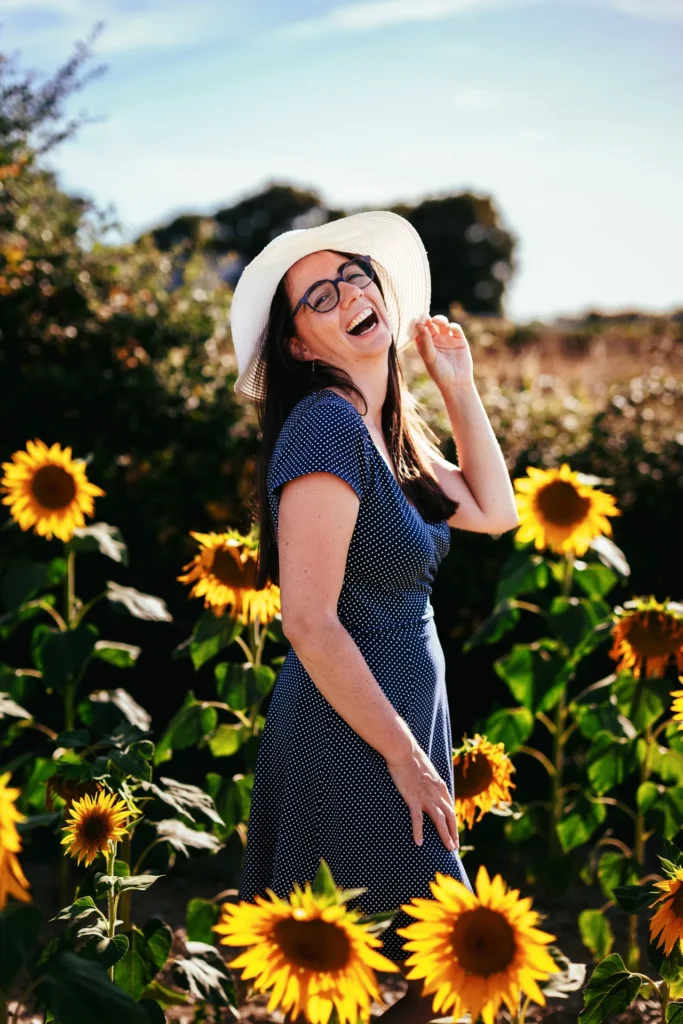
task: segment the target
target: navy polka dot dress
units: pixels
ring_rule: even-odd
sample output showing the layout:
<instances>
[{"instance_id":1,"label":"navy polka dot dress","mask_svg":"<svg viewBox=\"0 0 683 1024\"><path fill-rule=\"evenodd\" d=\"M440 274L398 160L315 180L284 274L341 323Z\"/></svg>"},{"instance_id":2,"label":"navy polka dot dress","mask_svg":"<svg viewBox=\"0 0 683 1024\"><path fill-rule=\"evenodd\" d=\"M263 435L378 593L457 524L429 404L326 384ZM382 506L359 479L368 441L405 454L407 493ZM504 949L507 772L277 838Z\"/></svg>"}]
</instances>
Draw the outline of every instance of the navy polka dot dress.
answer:
<instances>
[{"instance_id":1,"label":"navy polka dot dress","mask_svg":"<svg viewBox=\"0 0 683 1024\"><path fill-rule=\"evenodd\" d=\"M367 887L367 892L348 901L346 906L373 913L396 909L414 897L432 897L429 885L437 870L460 880L473 891L457 850L447 850L431 817L423 811L423 845L415 844L409 809L395 785L381 754L360 737L325 699L290 646L273 691L258 751L239 898L250 901L269 887L286 900L296 879L302 885L315 876L321 857L328 861L335 883L343 888ZM381 689L406 722L453 795L452 743L443 653L435 627L430 596L434 573L451 546L448 522L428 523L406 498L353 403L325 387L302 398L285 420L272 455L267 476L268 498L276 535L281 485L301 475L322 470L338 475L352 486L361 502L351 541L337 615L358 646ZM398 962L410 955L395 930L416 920L400 909L383 935L382 954Z\"/></svg>"}]
</instances>

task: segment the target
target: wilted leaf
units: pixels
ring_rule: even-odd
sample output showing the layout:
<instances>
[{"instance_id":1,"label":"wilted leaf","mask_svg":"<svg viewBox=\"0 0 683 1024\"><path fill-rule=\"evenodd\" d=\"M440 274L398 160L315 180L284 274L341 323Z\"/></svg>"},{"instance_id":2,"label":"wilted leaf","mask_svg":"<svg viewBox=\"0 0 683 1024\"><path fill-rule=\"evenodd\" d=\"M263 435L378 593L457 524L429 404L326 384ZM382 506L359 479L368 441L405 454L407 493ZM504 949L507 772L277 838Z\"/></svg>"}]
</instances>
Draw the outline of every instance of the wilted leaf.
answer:
<instances>
[{"instance_id":1,"label":"wilted leaf","mask_svg":"<svg viewBox=\"0 0 683 1024\"><path fill-rule=\"evenodd\" d=\"M128 554L126 545L118 527L102 522L96 522L84 527L75 529L72 544L73 549L86 552L97 550L104 555L128 567Z\"/></svg>"},{"instance_id":2,"label":"wilted leaf","mask_svg":"<svg viewBox=\"0 0 683 1024\"><path fill-rule=\"evenodd\" d=\"M142 593L132 587L124 586L108 579L107 584L107 597L111 604L118 610L125 610L135 617L142 619L154 621L174 621L162 598Z\"/></svg>"},{"instance_id":3,"label":"wilted leaf","mask_svg":"<svg viewBox=\"0 0 683 1024\"><path fill-rule=\"evenodd\" d=\"M173 848L189 856L188 847L199 849L207 849L216 853L222 846L222 842L209 832L201 832L190 828L178 819L168 819L154 823L158 835L168 841Z\"/></svg>"}]
</instances>

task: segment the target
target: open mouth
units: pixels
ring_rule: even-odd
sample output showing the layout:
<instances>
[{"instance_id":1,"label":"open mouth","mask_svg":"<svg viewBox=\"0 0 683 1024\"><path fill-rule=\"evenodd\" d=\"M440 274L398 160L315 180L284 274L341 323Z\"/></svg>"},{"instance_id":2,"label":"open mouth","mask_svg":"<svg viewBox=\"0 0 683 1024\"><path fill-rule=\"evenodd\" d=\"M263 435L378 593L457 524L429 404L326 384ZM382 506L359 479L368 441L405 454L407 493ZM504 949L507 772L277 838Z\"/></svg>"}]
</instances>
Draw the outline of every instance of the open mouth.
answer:
<instances>
[{"instance_id":1,"label":"open mouth","mask_svg":"<svg viewBox=\"0 0 683 1024\"><path fill-rule=\"evenodd\" d=\"M378 324L378 318L374 310L370 310L365 318L357 324L350 330L347 333L354 336L363 336L370 333Z\"/></svg>"}]
</instances>

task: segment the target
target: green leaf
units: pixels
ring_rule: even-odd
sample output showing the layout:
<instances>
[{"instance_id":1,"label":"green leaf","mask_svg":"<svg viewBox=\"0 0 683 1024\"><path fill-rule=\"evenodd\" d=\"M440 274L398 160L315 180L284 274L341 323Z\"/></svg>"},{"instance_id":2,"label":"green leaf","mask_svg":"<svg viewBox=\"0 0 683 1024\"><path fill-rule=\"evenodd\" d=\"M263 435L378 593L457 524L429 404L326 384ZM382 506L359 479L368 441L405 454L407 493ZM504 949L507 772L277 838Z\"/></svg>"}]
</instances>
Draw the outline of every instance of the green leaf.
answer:
<instances>
[{"instance_id":1,"label":"green leaf","mask_svg":"<svg viewBox=\"0 0 683 1024\"><path fill-rule=\"evenodd\" d=\"M463 652L467 653L476 646L483 644L491 644L496 642L516 625L520 617L520 612L512 598L505 598L495 606L491 613L463 645Z\"/></svg>"},{"instance_id":2,"label":"green leaf","mask_svg":"<svg viewBox=\"0 0 683 1024\"><path fill-rule=\"evenodd\" d=\"M499 677L505 682L516 700L535 715L540 711L546 712L552 709L560 698L565 682L562 676L564 661L559 652L557 641L545 638L530 644L514 644L511 652L495 661L494 668Z\"/></svg>"},{"instance_id":3,"label":"green leaf","mask_svg":"<svg viewBox=\"0 0 683 1024\"><path fill-rule=\"evenodd\" d=\"M88 552L98 551L107 557L125 566L129 564L127 547L118 527L102 522L96 522L84 527L76 528L71 543L72 548L77 551Z\"/></svg>"},{"instance_id":4,"label":"green leaf","mask_svg":"<svg viewBox=\"0 0 683 1024\"><path fill-rule=\"evenodd\" d=\"M119 987L110 981L105 970L101 965L70 952L62 952L54 961L50 969L38 985L37 992L40 1001L46 1005L56 1020L73 1024L120 1024L124 1021L128 1024L150 1024L144 1009Z\"/></svg>"},{"instance_id":5,"label":"green leaf","mask_svg":"<svg viewBox=\"0 0 683 1024\"><path fill-rule=\"evenodd\" d=\"M143 931L151 957L156 967L157 973L163 969L170 953L173 937L173 932L169 925L161 919L153 918L144 923Z\"/></svg>"},{"instance_id":6,"label":"green leaf","mask_svg":"<svg viewBox=\"0 0 683 1024\"><path fill-rule=\"evenodd\" d=\"M632 722L638 733L644 733L647 727L654 723L670 705L670 688L667 680L654 678L636 679L628 672L620 672L611 688L620 711Z\"/></svg>"},{"instance_id":7,"label":"green leaf","mask_svg":"<svg viewBox=\"0 0 683 1024\"><path fill-rule=\"evenodd\" d=\"M252 730L240 722L235 724L221 723L215 733L209 738L208 743L211 753L215 757L231 756L239 750L243 743L250 739L253 734Z\"/></svg>"},{"instance_id":8,"label":"green leaf","mask_svg":"<svg viewBox=\"0 0 683 1024\"><path fill-rule=\"evenodd\" d=\"M32 640L32 653L37 668L42 672L44 685L53 688L61 694L68 680L74 679L81 674L93 651L99 632L92 623L80 625L74 629L64 631L42 624L34 629Z\"/></svg>"},{"instance_id":9,"label":"green leaf","mask_svg":"<svg viewBox=\"0 0 683 1024\"><path fill-rule=\"evenodd\" d=\"M50 921L65 920L78 920L86 918L94 911L99 911L92 897L88 896L84 896L79 898L72 904L64 908L54 917L49 919Z\"/></svg>"},{"instance_id":10,"label":"green leaf","mask_svg":"<svg viewBox=\"0 0 683 1024\"><path fill-rule=\"evenodd\" d=\"M679 786L683 786L683 753L662 746L658 743L651 743L649 754L651 771L657 775L664 782ZM645 756L646 741L642 740L643 756Z\"/></svg>"},{"instance_id":11,"label":"green leaf","mask_svg":"<svg viewBox=\"0 0 683 1024\"><path fill-rule=\"evenodd\" d=\"M115 667L124 668L133 668L141 652L141 648L133 645L111 641L98 640L94 648L93 656Z\"/></svg>"},{"instance_id":12,"label":"green leaf","mask_svg":"<svg viewBox=\"0 0 683 1024\"><path fill-rule=\"evenodd\" d=\"M25 557L19 557L11 560L0 582L0 600L4 608L10 610L18 609L21 605L61 582L66 574L66 559L59 557L47 562L37 562Z\"/></svg>"},{"instance_id":13,"label":"green leaf","mask_svg":"<svg viewBox=\"0 0 683 1024\"><path fill-rule=\"evenodd\" d=\"M672 1002L668 1004L666 1012L666 1024L683 1024L683 1002Z\"/></svg>"},{"instance_id":14,"label":"green leaf","mask_svg":"<svg viewBox=\"0 0 683 1024\"><path fill-rule=\"evenodd\" d=\"M87 747L90 743L90 735L88 729L74 729L65 731L59 734L54 741L56 747L63 747L71 749L79 747Z\"/></svg>"},{"instance_id":15,"label":"green leaf","mask_svg":"<svg viewBox=\"0 0 683 1024\"><path fill-rule=\"evenodd\" d=\"M621 908L630 914L643 914L650 915L650 906L661 893L660 889L651 884L641 884L637 885L614 886L612 893L614 899Z\"/></svg>"},{"instance_id":16,"label":"green leaf","mask_svg":"<svg viewBox=\"0 0 683 1024\"><path fill-rule=\"evenodd\" d=\"M148 998L155 1000L165 1009L174 1006L180 1006L187 1005L189 998L187 994L163 984L158 980L153 980L146 987L140 1000L141 1004Z\"/></svg>"},{"instance_id":17,"label":"green leaf","mask_svg":"<svg viewBox=\"0 0 683 1024\"><path fill-rule=\"evenodd\" d=\"M96 895L100 897L110 892L119 893L129 890L136 890L143 891L149 889L152 884L164 875L141 874L137 875L109 875L102 873L97 873L95 879Z\"/></svg>"},{"instance_id":18,"label":"green leaf","mask_svg":"<svg viewBox=\"0 0 683 1024\"><path fill-rule=\"evenodd\" d=\"M565 644L570 652L586 641L602 618L590 600L573 596L556 596L552 600L548 614L553 631Z\"/></svg>"},{"instance_id":19,"label":"green leaf","mask_svg":"<svg viewBox=\"0 0 683 1024\"><path fill-rule=\"evenodd\" d=\"M640 989L640 978L627 970L620 956L613 952L596 966L584 990L584 1007L579 1016L579 1024L602 1024L609 1016L620 1013L628 1008L636 997Z\"/></svg>"},{"instance_id":20,"label":"green leaf","mask_svg":"<svg viewBox=\"0 0 683 1024\"><path fill-rule=\"evenodd\" d=\"M93 935L83 948L82 955L106 968L112 967L124 956L128 949L128 938L123 934L119 934L110 938L106 933L100 936ZM102 923L106 930L106 925Z\"/></svg>"},{"instance_id":21,"label":"green leaf","mask_svg":"<svg viewBox=\"0 0 683 1024\"><path fill-rule=\"evenodd\" d=\"M649 817L657 833L670 841L679 833L683 816L683 787L664 788L659 792L656 800L649 809Z\"/></svg>"},{"instance_id":22,"label":"green leaf","mask_svg":"<svg viewBox=\"0 0 683 1024\"><path fill-rule=\"evenodd\" d=\"M0 692L0 719L6 716L15 717L30 720L34 717L31 714L15 702L8 693Z\"/></svg>"},{"instance_id":23,"label":"green leaf","mask_svg":"<svg viewBox=\"0 0 683 1024\"><path fill-rule=\"evenodd\" d=\"M605 700L598 702L583 702L569 701L568 709L583 736L590 740L599 732L605 730L618 737L624 737L631 739L636 736L636 731L632 724L619 710L615 702L609 697Z\"/></svg>"},{"instance_id":24,"label":"green leaf","mask_svg":"<svg viewBox=\"0 0 683 1024\"><path fill-rule=\"evenodd\" d=\"M152 794L191 820L196 821L192 811L197 811L218 825L223 825L224 823L216 808L215 803L210 794L196 786L178 781L169 777L161 777L159 781L163 784L163 788L155 784L144 783L139 787L141 791Z\"/></svg>"},{"instance_id":25,"label":"green leaf","mask_svg":"<svg viewBox=\"0 0 683 1024\"><path fill-rule=\"evenodd\" d=\"M152 768L148 761L133 750L131 748L127 753L119 750L112 750L109 754L109 761L118 768L123 777L131 778L136 781L143 780L151 783L152 777Z\"/></svg>"},{"instance_id":26,"label":"green leaf","mask_svg":"<svg viewBox=\"0 0 683 1024\"><path fill-rule=\"evenodd\" d=\"M186 928L187 938L192 941L199 941L208 944L215 944L215 934L211 929L218 922L220 915L220 908L214 901L197 897L190 900L187 905L186 914Z\"/></svg>"},{"instance_id":27,"label":"green leaf","mask_svg":"<svg viewBox=\"0 0 683 1024\"><path fill-rule=\"evenodd\" d=\"M43 918L42 912L35 904L11 901L0 914L0 992L9 993L14 979L23 966L27 964L35 950Z\"/></svg>"},{"instance_id":28,"label":"green leaf","mask_svg":"<svg viewBox=\"0 0 683 1024\"><path fill-rule=\"evenodd\" d=\"M524 707L499 708L489 715L481 731L491 743L503 742L507 754L512 755L525 743L533 731L535 719L530 710Z\"/></svg>"},{"instance_id":29,"label":"green leaf","mask_svg":"<svg viewBox=\"0 0 683 1024\"><path fill-rule=\"evenodd\" d=\"M156 747L154 761L156 765L170 759L174 750L187 748L196 744L202 745L215 730L218 719L216 708L196 699L193 691L189 690L181 707L171 721Z\"/></svg>"},{"instance_id":30,"label":"green leaf","mask_svg":"<svg viewBox=\"0 0 683 1024\"><path fill-rule=\"evenodd\" d=\"M595 830L604 820L606 816L605 806L601 803L590 800L581 792L577 797L572 808L557 825L557 833L564 851L567 852L581 845L589 840Z\"/></svg>"},{"instance_id":31,"label":"green leaf","mask_svg":"<svg viewBox=\"0 0 683 1024\"><path fill-rule=\"evenodd\" d=\"M618 577L609 566L599 563L587 563L581 562L581 568L575 560L573 573L575 581L589 598L603 598L611 591L618 581Z\"/></svg>"},{"instance_id":32,"label":"green leaf","mask_svg":"<svg viewBox=\"0 0 683 1024\"><path fill-rule=\"evenodd\" d=\"M618 785L636 769L635 748L635 741L616 736L604 729L596 734L587 753L587 775L595 792L602 795Z\"/></svg>"},{"instance_id":33,"label":"green leaf","mask_svg":"<svg viewBox=\"0 0 683 1024\"><path fill-rule=\"evenodd\" d=\"M129 931L125 933L129 940L129 948L126 954L116 965L114 973L114 979L117 985L133 999L139 999L147 985L151 982L157 973L157 967L154 957L144 934L140 929L134 927Z\"/></svg>"},{"instance_id":34,"label":"green leaf","mask_svg":"<svg viewBox=\"0 0 683 1024\"><path fill-rule=\"evenodd\" d=\"M596 551L601 562L605 565L616 570L617 573L624 577L630 576L631 570L624 554L611 539L604 535L600 535L591 541L589 546Z\"/></svg>"},{"instance_id":35,"label":"green leaf","mask_svg":"<svg viewBox=\"0 0 683 1024\"><path fill-rule=\"evenodd\" d=\"M579 914L578 922L581 939L596 959L602 959L610 953L614 943L614 935L609 921L603 912L597 909L585 909Z\"/></svg>"},{"instance_id":36,"label":"green leaf","mask_svg":"<svg viewBox=\"0 0 683 1024\"><path fill-rule=\"evenodd\" d=\"M170 819L162 821L155 822L154 826L159 836L167 841L175 849L189 856L188 847L196 849L206 849L216 853L222 847L222 843L211 833L190 828L178 819Z\"/></svg>"},{"instance_id":37,"label":"green leaf","mask_svg":"<svg viewBox=\"0 0 683 1024\"><path fill-rule=\"evenodd\" d=\"M207 773L206 778L207 791L215 798L218 811L221 816L221 823L224 827L218 830L218 834L225 840L240 823L248 822L254 777L252 773L245 775L239 773L230 778L226 778L216 773Z\"/></svg>"},{"instance_id":38,"label":"green leaf","mask_svg":"<svg viewBox=\"0 0 683 1024\"><path fill-rule=\"evenodd\" d=\"M231 709L243 711L258 703L269 694L275 682L275 674L269 666L259 666L247 664L221 663L215 667L215 676L218 694L221 700L228 704Z\"/></svg>"},{"instance_id":39,"label":"green leaf","mask_svg":"<svg viewBox=\"0 0 683 1024\"><path fill-rule=\"evenodd\" d=\"M175 980L189 989L192 995L201 1000L214 1000L221 1004L235 1005L236 1000L233 982L221 957L215 947L200 942L186 941L186 947L189 957L176 957L172 964L172 971Z\"/></svg>"},{"instance_id":40,"label":"green leaf","mask_svg":"<svg viewBox=\"0 0 683 1024\"><path fill-rule=\"evenodd\" d=\"M615 887L639 883L639 873L638 866L632 857L625 856L619 849L607 849L601 854L597 870L598 879L604 895L609 899L614 899L613 891Z\"/></svg>"},{"instance_id":41,"label":"green leaf","mask_svg":"<svg viewBox=\"0 0 683 1024\"><path fill-rule=\"evenodd\" d=\"M543 589L547 586L549 578L548 567L542 555L529 549L525 548L514 550L501 569L493 605L498 605L507 598L515 597Z\"/></svg>"},{"instance_id":42,"label":"green leaf","mask_svg":"<svg viewBox=\"0 0 683 1024\"><path fill-rule=\"evenodd\" d=\"M331 897L335 895L336 891L336 887L329 864L324 858L320 858L320 862L312 883L312 890L315 895L323 897Z\"/></svg>"},{"instance_id":43,"label":"green leaf","mask_svg":"<svg viewBox=\"0 0 683 1024\"><path fill-rule=\"evenodd\" d=\"M134 588L121 585L109 579L106 583L107 589L106 594L107 598L114 609L120 612L127 612L137 618L152 621L174 621L165 603L161 598L140 592Z\"/></svg>"}]
</instances>

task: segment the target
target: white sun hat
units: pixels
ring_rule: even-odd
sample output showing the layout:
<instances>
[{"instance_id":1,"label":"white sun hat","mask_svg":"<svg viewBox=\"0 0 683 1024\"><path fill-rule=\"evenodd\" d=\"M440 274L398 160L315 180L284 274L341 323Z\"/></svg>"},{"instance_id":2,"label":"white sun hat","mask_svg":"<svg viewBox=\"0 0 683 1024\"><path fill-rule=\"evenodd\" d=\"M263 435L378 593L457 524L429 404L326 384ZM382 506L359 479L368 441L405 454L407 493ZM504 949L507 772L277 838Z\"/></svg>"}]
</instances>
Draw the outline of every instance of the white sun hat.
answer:
<instances>
[{"instance_id":1,"label":"white sun hat","mask_svg":"<svg viewBox=\"0 0 683 1024\"><path fill-rule=\"evenodd\" d=\"M382 288L392 334L399 351L413 338L417 324L429 316L431 289L430 269L426 251L418 232L404 217L390 211L381 210L358 213L316 226L283 232L270 241L244 269L234 291L230 315L232 336L239 372L233 388L236 392L254 400L263 397L265 365L260 348L274 294L280 280L294 263L303 257L319 250L330 249L354 252L377 261L375 269Z\"/></svg>"}]
</instances>

